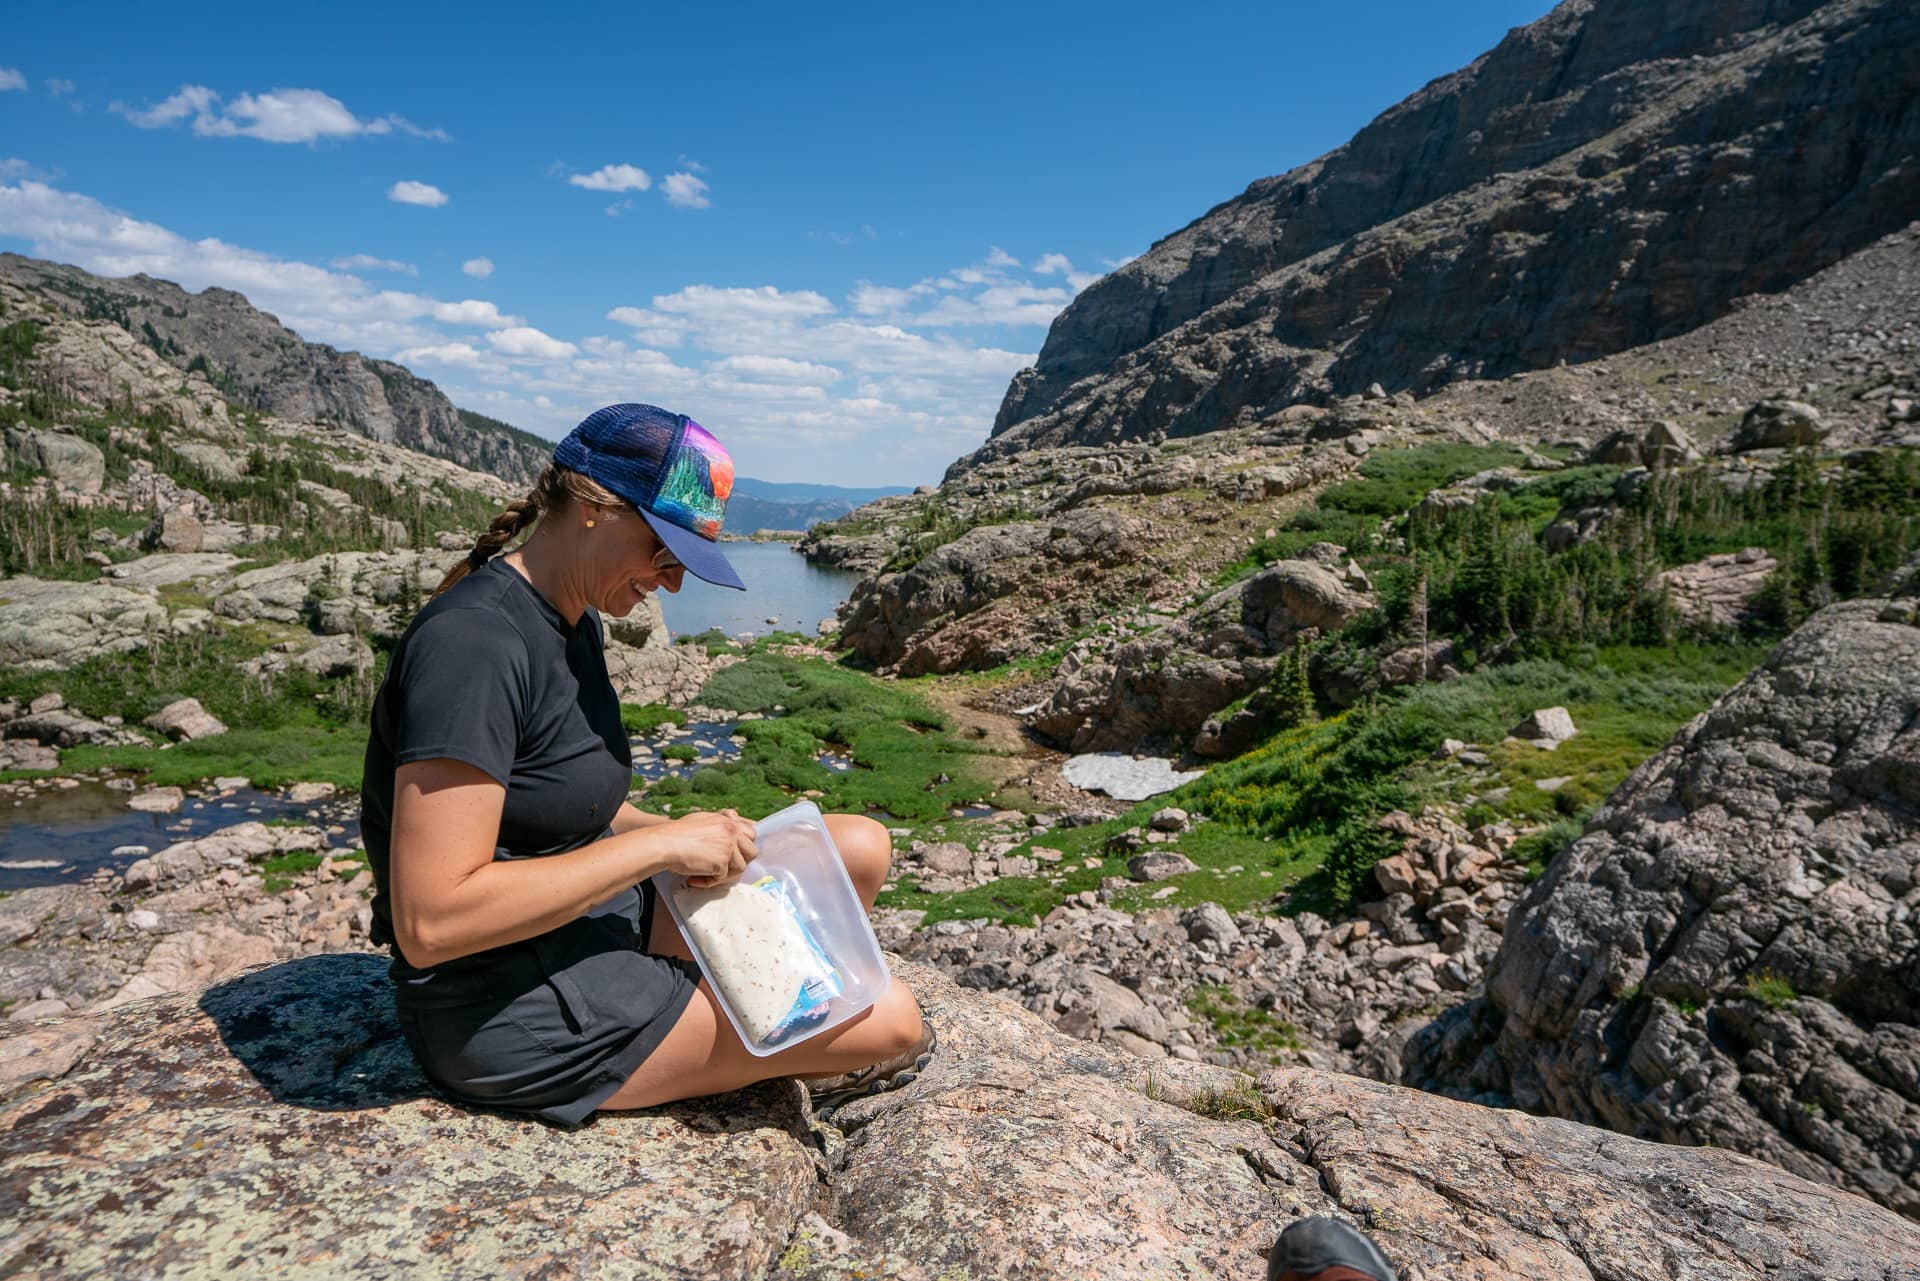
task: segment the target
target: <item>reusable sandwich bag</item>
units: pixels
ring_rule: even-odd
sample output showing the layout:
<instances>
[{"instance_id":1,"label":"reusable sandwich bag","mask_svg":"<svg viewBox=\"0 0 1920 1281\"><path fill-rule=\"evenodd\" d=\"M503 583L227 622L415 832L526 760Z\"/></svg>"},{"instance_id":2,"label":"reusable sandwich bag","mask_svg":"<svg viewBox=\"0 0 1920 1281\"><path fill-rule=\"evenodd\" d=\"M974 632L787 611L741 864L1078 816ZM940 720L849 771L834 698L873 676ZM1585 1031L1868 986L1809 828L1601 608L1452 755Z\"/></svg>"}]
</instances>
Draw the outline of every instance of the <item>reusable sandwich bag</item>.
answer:
<instances>
[{"instance_id":1,"label":"reusable sandwich bag","mask_svg":"<svg viewBox=\"0 0 1920 1281\"><path fill-rule=\"evenodd\" d=\"M890 977L872 929L817 806L804 801L760 820L756 827L756 855L738 880L718 888L692 888L680 874L661 871L652 880L736 1031L750 1053L763 1057L825 1032L873 1005Z\"/></svg>"}]
</instances>

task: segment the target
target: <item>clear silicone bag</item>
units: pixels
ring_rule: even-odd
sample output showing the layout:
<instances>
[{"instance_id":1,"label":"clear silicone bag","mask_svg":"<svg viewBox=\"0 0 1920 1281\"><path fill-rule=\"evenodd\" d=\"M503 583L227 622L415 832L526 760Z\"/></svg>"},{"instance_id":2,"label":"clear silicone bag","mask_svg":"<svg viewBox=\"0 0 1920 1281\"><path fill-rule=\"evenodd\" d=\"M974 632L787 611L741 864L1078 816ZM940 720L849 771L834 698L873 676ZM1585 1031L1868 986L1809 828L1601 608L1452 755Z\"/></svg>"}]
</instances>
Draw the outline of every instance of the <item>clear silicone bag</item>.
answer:
<instances>
[{"instance_id":1,"label":"clear silicone bag","mask_svg":"<svg viewBox=\"0 0 1920 1281\"><path fill-rule=\"evenodd\" d=\"M691 888L677 873L656 873L653 882L743 1044L756 1056L770 1055L823 1033L872 1006L890 979L876 938L817 806L803 801L760 820L756 827L756 855L736 882L708 889Z\"/></svg>"}]
</instances>

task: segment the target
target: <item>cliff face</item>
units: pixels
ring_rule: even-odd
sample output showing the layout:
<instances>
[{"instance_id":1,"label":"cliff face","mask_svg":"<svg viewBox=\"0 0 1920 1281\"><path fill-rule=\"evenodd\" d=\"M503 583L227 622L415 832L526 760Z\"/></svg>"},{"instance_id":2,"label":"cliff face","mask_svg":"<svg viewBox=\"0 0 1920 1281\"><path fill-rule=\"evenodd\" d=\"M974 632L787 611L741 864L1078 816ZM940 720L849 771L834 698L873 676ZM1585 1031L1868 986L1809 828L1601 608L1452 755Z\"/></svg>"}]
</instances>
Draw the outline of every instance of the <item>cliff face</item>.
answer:
<instances>
[{"instance_id":1,"label":"cliff face","mask_svg":"<svg viewBox=\"0 0 1920 1281\"><path fill-rule=\"evenodd\" d=\"M1257 420L1287 405L1382 385L1421 392L1463 377L1492 377L1603 355L1688 330L1724 313L1735 297L1784 288L1906 223L1920 207L1920 73L1909 53L1920 41L1920 11L1900 0L1744 1L1570 0L1460 71L1428 85L1323 158L1252 186L1087 290L1056 319L1036 365L1013 380L987 446L955 468L1026 446L1193 434Z\"/></svg>"},{"instance_id":2,"label":"cliff face","mask_svg":"<svg viewBox=\"0 0 1920 1281\"><path fill-rule=\"evenodd\" d=\"M1427 1028L1408 1056L1408 1082L1484 1101L1508 1103L1661 1141L1729 1147L1868 1195L1920 1218L1915 1136L1920 1134L1920 669L1920 602L1911 596L1835 604L1813 618L1756 671L1637 770L1514 909L1488 976L1488 995Z\"/></svg>"},{"instance_id":3,"label":"cliff face","mask_svg":"<svg viewBox=\"0 0 1920 1281\"><path fill-rule=\"evenodd\" d=\"M69 316L110 320L136 335L177 368L205 368L211 382L237 402L286 420L336 423L376 441L398 445L499 476L516 485L530 482L549 456L552 445L500 422L458 410L434 384L399 365L305 341L235 291L213 288L192 295L173 283L140 275L122 279L101 278L71 266L0 253L0 281L18 287Z\"/></svg>"}]
</instances>

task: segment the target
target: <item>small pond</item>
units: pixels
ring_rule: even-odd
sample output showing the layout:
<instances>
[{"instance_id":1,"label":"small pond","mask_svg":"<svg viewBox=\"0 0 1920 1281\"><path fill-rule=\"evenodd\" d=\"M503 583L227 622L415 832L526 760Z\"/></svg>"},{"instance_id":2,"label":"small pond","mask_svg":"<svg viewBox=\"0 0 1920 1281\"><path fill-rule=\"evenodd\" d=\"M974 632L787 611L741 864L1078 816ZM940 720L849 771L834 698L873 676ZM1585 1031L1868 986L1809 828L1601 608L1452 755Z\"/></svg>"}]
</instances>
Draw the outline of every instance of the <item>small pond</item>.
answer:
<instances>
[{"instance_id":1,"label":"small pond","mask_svg":"<svg viewBox=\"0 0 1920 1281\"><path fill-rule=\"evenodd\" d=\"M53 788L0 801L0 891L82 880L96 870L121 871L138 859L182 840L194 839L241 822L279 818L342 826L344 830L329 837L334 846L351 847L358 839L357 817L325 817L327 803L296 803L276 794L247 788L221 793L188 794L179 810L167 815L130 810L126 804L133 792L116 789L90 777L67 789Z\"/></svg>"}]
</instances>

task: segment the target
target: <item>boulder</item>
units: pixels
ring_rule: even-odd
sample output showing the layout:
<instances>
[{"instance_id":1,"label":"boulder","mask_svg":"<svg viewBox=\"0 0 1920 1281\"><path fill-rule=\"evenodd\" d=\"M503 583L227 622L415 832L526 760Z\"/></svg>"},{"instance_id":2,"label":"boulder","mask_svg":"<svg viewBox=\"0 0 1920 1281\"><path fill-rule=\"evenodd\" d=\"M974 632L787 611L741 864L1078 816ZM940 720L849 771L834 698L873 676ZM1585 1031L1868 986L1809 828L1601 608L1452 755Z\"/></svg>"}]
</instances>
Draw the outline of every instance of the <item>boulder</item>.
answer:
<instances>
[{"instance_id":1,"label":"boulder","mask_svg":"<svg viewBox=\"0 0 1920 1281\"><path fill-rule=\"evenodd\" d=\"M173 813L180 809L184 801L184 790L176 786L166 786L146 789L130 797L127 803L129 808L139 812L159 814Z\"/></svg>"},{"instance_id":2,"label":"boulder","mask_svg":"<svg viewBox=\"0 0 1920 1281\"><path fill-rule=\"evenodd\" d=\"M106 723L83 716L72 710L62 709L19 717L5 724L4 732L7 739L26 739L48 746L65 748L87 743L108 743L118 741L120 732Z\"/></svg>"},{"instance_id":3,"label":"boulder","mask_svg":"<svg viewBox=\"0 0 1920 1281\"><path fill-rule=\"evenodd\" d=\"M1658 468L1686 465L1702 461L1703 455L1688 432L1673 421L1661 420L1644 429L1622 429L1603 437L1588 453L1587 462Z\"/></svg>"},{"instance_id":4,"label":"boulder","mask_svg":"<svg viewBox=\"0 0 1920 1281\"><path fill-rule=\"evenodd\" d=\"M270 826L253 820L223 828L207 836L170 845L154 855L136 861L123 872L125 889L133 892L162 889L197 879L229 864L256 862L275 855L327 849L326 833L311 827ZM155 789L177 793L179 789Z\"/></svg>"},{"instance_id":5,"label":"boulder","mask_svg":"<svg viewBox=\"0 0 1920 1281\"><path fill-rule=\"evenodd\" d=\"M1913 600L1862 600L1827 607L1786 640L1763 664L1630 775L1589 824L1588 833L1557 857L1511 912L1481 1000L1456 1009L1422 1033L1409 1053L1406 1080L1462 1095L1509 1103L1654 1139L1740 1150L1920 1217L1920 1170L1913 1159L1920 1122L1920 803L1920 615Z\"/></svg>"},{"instance_id":6,"label":"boulder","mask_svg":"<svg viewBox=\"0 0 1920 1281\"><path fill-rule=\"evenodd\" d=\"M630 614L619 617L602 614L607 639L637 649L651 647L661 649L671 648L672 638L665 621L662 607L657 595L649 593Z\"/></svg>"},{"instance_id":7,"label":"boulder","mask_svg":"<svg viewBox=\"0 0 1920 1281\"><path fill-rule=\"evenodd\" d=\"M56 770L59 764L58 748L23 739L0 739L0 770Z\"/></svg>"},{"instance_id":8,"label":"boulder","mask_svg":"<svg viewBox=\"0 0 1920 1281\"><path fill-rule=\"evenodd\" d=\"M1192 942L1211 941L1227 948L1240 942L1242 935L1232 916L1217 903L1205 903L1182 915L1181 922Z\"/></svg>"},{"instance_id":9,"label":"boulder","mask_svg":"<svg viewBox=\"0 0 1920 1281\"><path fill-rule=\"evenodd\" d=\"M1538 743L1557 743L1575 737L1578 731L1568 711L1563 707L1552 707L1533 711L1510 731L1513 736Z\"/></svg>"},{"instance_id":10,"label":"boulder","mask_svg":"<svg viewBox=\"0 0 1920 1281\"><path fill-rule=\"evenodd\" d=\"M1198 870L1198 866L1185 856L1175 851L1156 849L1136 854L1127 861L1127 874L1134 880L1148 882L1158 881Z\"/></svg>"},{"instance_id":11,"label":"boulder","mask_svg":"<svg viewBox=\"0 0 1920 1281\"><path fill-rule=\"evenodd\" d=\"M190 510L173 509L157 514L140 536L140 545L144 550L172 553L200 553L203 549L203 526Z\"/></svg>"},{"instance_id":12,"label":"boulder","mask_svg":"<svg viewBox=\"0 0 1920 1281\"><path fill-rule=\"evenodd\" d=\"M1187 830L1191 825L1190 817L1187 811L1176 807L1167 807L1156 811L1152 816L1149 824L1152 829L1160 832L1175 833Z\"/></svg>"},{"instance_id":13,"label":"boulder","mask_svg":"<svg viewBox=\"0 0 1920 1281\"><path fill-rule=\"evenodd\" d=\"M105 480L105 459L100 449L87 440L61 431L45 431L19 427L8 427L4 433L6 446L10 455L27 466L43 472L60 488L87 494L99 493Z\"/></svg>"},{"instance_id":14,"label":"boulder","mask_svg":"<svg viewBox=\"0 0 1920 1281\"><path fill-rule=\"evenodd\" d=\"M1751 1281L1794 1277L1884 1281L1920 1265L1920 1229L1872 1204L1721 1151L1672 1149L1302 1068L1260 1077L1073 1040L1003 998L964 989L920 965L895 965L941 1033L941 1048L914 1083L843 1107L831 1127L814 1125L801 1087L781 1079L718 1097L597 1118L574 1132L439 1100L416 1066L395 1025L384 957L329 954L246 971L198 992L136 1002L106 1013L0 1026L0 1270L54 1280L130 1275L469 1276L477 1270L530 1277L1023 1278L1033 1281L1261 1276L1277 1228L1304 1214L1359 1218L1407 1277Z\"/></svg>"},{"instance_id":15,"label":"boulder","mask_svg":"<svg viewBox=\"0 0 1920 1281\"><path fill-rule=\"evenodd\" d=\"M208 476L220 481L239 481L244 477L241 467L227 451L211 443L191 441L176 441L169 444L172 453L188 462Z\"/></svg>"},{"instance_id":16,"label":"boulder","mask_svg":"<svg viewBox=\"0 0 1920 1281\"><path fill-rule=\"evenodd\" d=\"M168 611L150 593L107 584L41 580L26 576L8 577L0 591L0 664L24 671L59 670L88 659L142 648L169 626Z\"/></svg>"},{"instance_id":17,"label":"boulder","mask_svg":"<svg viewBox=\"0 0 1920 1281\"><path fill-rule=\"evenodd\" d=\"M1738 624L1748 613L1753 602L1777 567L1777 562L1765 549L1756 547L1732 553L1711 555L1697 562L1664 571L1660 576L1677 612L1687 621L1703 626L1726 627Z\"/></svg>"},{"instance_id":18,"label":"boulder","mask_svg":"<svg viewBox=\"0 0 1920 1281\"><path fill-rule=\"evenodd\" d=\"M1811 405L1791 400L1772 400L1759 402L1746 412L1738 429L1730 441L1730 448L1735 452L1766 448L1795 448L1818 445L1832 430L1825 424L1819 411Z\"/></svg>"},{"instance_id":19,"label":"boulder","mask_svg":"<svg viewBox=\"0 0 1920 1281\"><path fill-rule=\"evenodd\" d=\"M177 740L192 740L224 733L227 727L205 710L196 698L185 698L174 702L146 718L142 723Z\"/></svg>"}]
</instances>

